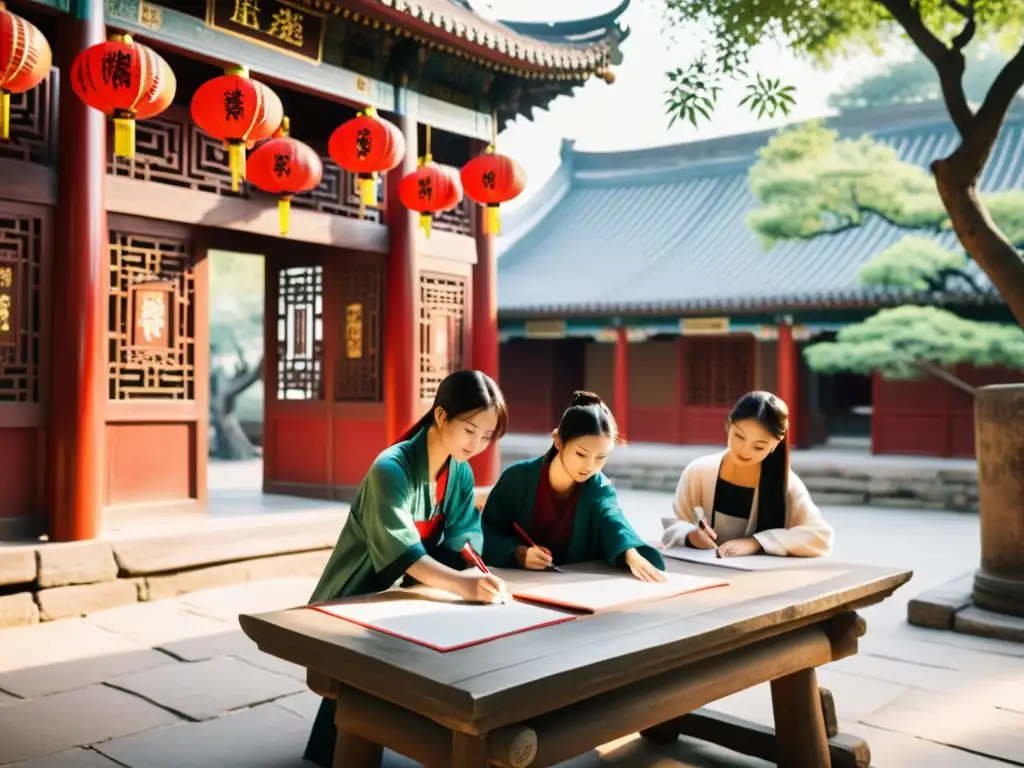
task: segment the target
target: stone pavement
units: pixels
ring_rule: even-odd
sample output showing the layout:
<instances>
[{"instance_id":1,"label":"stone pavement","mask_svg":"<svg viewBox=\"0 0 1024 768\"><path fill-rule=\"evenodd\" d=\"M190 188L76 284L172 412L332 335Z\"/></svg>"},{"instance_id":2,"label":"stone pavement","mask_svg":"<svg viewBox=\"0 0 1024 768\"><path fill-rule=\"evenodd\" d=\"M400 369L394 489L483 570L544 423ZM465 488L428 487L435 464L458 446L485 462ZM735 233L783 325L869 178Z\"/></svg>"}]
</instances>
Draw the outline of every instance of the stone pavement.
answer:
<instances>
[{"instance_id":1,"label":"stone pavement","mask_svg":"<svg viewBox=\"0 0 1024 768\"><path fill-rule=\"evenodd\" d=\"M236 614L268 611L306 602L314 580L294 578L255 582L113 609L89 616L0 631L0 764L39 768L296 768L318 700L305 689L303 670L260 653L238 629ZM837 559L912 567L915 578L888 602L864 611L869 627L859 655L828 666L820 674L820 682L834 692L842 731L867 738L878 768L993 768L1024 764L1024 646L909 627L905 621L907 599L976 566L978 558L977 518L955 513L834 506L823 510L837 528ZM568 763L564 767L659 768L753 768L767 764L684 739L672 748L654 748L631 736ZM660 492L622 491L623 505L644 537L655 537L670 497ZM717 702L711 708L770 724L771 714L767 685ZM389 754L388 768L408 768L409 762Z\"/></svg>"}]
</instances>

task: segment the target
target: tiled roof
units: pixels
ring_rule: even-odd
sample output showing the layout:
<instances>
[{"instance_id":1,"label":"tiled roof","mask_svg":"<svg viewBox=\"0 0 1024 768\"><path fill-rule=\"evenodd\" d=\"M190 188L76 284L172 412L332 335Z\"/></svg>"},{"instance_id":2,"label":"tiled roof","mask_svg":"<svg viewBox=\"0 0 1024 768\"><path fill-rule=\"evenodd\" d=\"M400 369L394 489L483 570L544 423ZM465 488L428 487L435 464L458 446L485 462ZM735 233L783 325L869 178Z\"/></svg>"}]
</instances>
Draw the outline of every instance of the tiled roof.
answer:
<instances>
[{"instance_id":1,"label":"tiled roof","mask_svg":"<svg viewBox=\"0 0 1024 768\"><path fill-rule=\"evenodd\" d=\"M774 132L767 131L695 143L623 153L580 153L569 143L563 146L563 165L545 188L506 221L506 233L499 242L499 311L504 315L702 312L726 309L736 312L821 306L880 306L918 298L906 293L860 287L857 272L865 262L909 233L874 217L861 227L807 241L778 243L767 253L744 219L757 205L746 178L758 150ZM901 159L923 166L949 153L959 141L946 113L930 104L901 109L866 110L829 121L843 135L858 136L868 132L897 149ZM1024 187L1024 109L1019 108L1008 118L981 182L982 192ZM996 301L995 293L980 297L965 286L944 297L950 302ZM981 286L992 291L987 279L972 262L970 269ZM951 232L935 236L948 247L959 247Z\"/></svg>"},{"instance_id":2,"label":"tiled roof","mask_svg":"<svg viewBox=\"0 0 1024 768\"><path fill-rule=\"evenodd\" d=\"M488 60L498 60L521 72L545 75L554 74L582 79L590 74L604 74L612 66L613 48L622 37L622 30L613 23L609 13L570 22L571 30L585 29L591 33L602 30L604 34L581 34L575 41L572 36L559 34L559 24L551 25L550 32L544 39L529 36L499 21L487 19L476 13L465 3L452 0L324 0L323 5L332 7L335 13L371 18L381 23L390 23L400 26L410 25L428 29L453 40L458 48L470 56ZM624 11L629 3L625 0L616 11L616 17Z\"/></svg>"}]
</instances>

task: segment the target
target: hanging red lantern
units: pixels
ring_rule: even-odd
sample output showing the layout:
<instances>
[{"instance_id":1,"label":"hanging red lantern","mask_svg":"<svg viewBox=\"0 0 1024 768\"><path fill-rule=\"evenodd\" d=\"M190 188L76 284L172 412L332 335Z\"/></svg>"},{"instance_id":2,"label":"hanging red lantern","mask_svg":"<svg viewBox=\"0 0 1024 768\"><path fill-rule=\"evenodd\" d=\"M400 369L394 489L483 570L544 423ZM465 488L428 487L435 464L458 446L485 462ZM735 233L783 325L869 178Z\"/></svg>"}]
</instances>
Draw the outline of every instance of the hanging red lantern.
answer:
<instances>
[{"instance_id":1,"label":"hanging red lantern","mask_svg":"<svg viewBox=\"0 0 1024 768\"><path fill-rule=\"evenodd\" d=\"M135 155L135 119L141 104L149 117L156 116L152 111L155 95L162 92L164 87L159 81L168 77L170 69L164 60L148 47L134 42L130 35L116 34L107 41L90 47L78 55L72 65L71 80L74 93L89 106L113 117L115 126L114 151L117 156L131 158Z\"/></svg>"},{"instance_id":2,"label":"hanging red lantern","mask_svg":"<svg viewBox=\"0 0 1024 768\"><path fill-rule=\"evenodd\" d=\"M401 201L408 209L420 212L420 224L428 238L430 236L432 216L437 213L452 209L461 201L463 194L461 182L456 169L436 165L429 154L420 159L418 169L401 179L398 192Z\"/></svg>"},{"instance_id":3,"label":"hanging red lantern","mask_svg":"<svg viewBox=\"0 0 1024 768\"><path fill-rule=\"evenodd\" d=\"M238 191L240 180L246 177L246 162L245 151L247 143L270 136L279 128L283 118L283 108L278 97L271 89L249 78L246 68L236 67L229 70L223 75L206 82L194 94L191 104L192 119L203 131L227 144L233 191Z\"/></svg>"},{"instance_id":4,"label":"hanging red lantern","mask_svg":"<svg viewBox=\"0 0 1024 768\"><path fill-rule=\"evenodd\" d=\"M288 235L291 196L312 190L320 183L323 171L322 159L309 145L288 137L290 127L288 118L284 118L277 136L264 143L247 160L247 179L262 191L279 196L280 231L282 235Z\"/></svg>"},{"instance_id":5,"label":"hanging red lantern","mask_svg":"<svg viewBox=\"0 0 1024 768\"><path fill-rule=\"evenodd\" d=\"M377 116L376 109L368 106L365 111L336 128L328 141L328 154L342 169L357 175L360 200L360 217L366 206L374 206L377 200L376 183L378 174L388 172L400 164L405 153L406 146L403 134L394 124Z\"/></svg>"},{"instance_id":6,"label":"hanging red lantern","mask_svg":"<svg viewBox=\"0 0 1024 768\"><path fill-rule=\"evenodd\" d=\"M154 52L160 69L160 76L154 80L153 88L139 103L136 108L135 121L146 120L157 116L164 112L173 102L176 92L176 77L167 62Z\"/></svg>"},{"instance_id":7,"label":"hanging red lantern","mask_svg":"<svg viewBox=\"0 0 1024 768\"><path fill-rule=\"evenodd\" d=\"M499 205L509 201L521 194L526 184L526 174L520 165L512 158L495 152L495 147L491 144L484 153L471 160L461 170L461 180L467 197L481 205L486 206L483 224L484 234L497 234L500 230Z\"/></svg>"},{"instance_id":8,"label":"hanging red lantern","mask_svg":"<svg viewBox=\"0 0 1024 768\"><path fill-rule=\"evenodd\" d=\"M21 17L6 10L4 3L0 0L0 139L5 140L10 136L10 94L23 93L36 87L49 73L52 63L52 51L45 37L36 27Z\"/></svg>"}]
</instances>

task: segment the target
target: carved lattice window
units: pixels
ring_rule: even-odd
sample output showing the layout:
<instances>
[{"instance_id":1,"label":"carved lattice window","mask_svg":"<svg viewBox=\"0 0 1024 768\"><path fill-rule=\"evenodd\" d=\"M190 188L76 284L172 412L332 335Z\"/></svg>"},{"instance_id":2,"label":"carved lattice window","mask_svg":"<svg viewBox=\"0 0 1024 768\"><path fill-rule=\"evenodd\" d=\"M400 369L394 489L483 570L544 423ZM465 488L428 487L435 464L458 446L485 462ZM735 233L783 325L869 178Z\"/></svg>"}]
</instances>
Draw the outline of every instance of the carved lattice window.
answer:
<instances>
[{"instance_id":1,"label":"carved lattice window","mask_svg":"<svg viewBox=\"0 0 1024 768\"><path fill-rule=\"evenodd\" d=\"M138 122L136 130L136 157L132 159L111 156L107 166L109 173L227 196L247 198L263 195L245 183L238 192L232 192L228 156L222 142L214 139L202 131L184 114L173 108L157 118ZM359 199L353 178L325 156L322 182L315 189L292 198L292 203L295 207L348 217L359 217ZM380 210L371 207L366 209L364 219L381 221Z\"/></svg>"},{"instance_id":2,"label":"carved lattice window","mask_svg":"<svg viewBox=\"0 0 1024 768\"><path fill-rule=\"evenodd\" d=\"M277 325L277 398L281 400L323 400L322 381L323 337L323 269L320 265L282 268L278 274Z\"/></svg>"},{"instance_id":3,"label":"carved lattice window","mask_svg":"<svg viewBox=\"0 0 1024 768\"><path fill-rule=\"evenodd\" d=\"M341 283L341 342L338 360L335 394L336 400L381 401L381 357L380 353L382 286L383 269L379 262L353 262L343 265Z\"/></svg>"},{"instance_id":4,"label":"carved lattice window","mask_svg":"<svg viewBox=\"0 0 1024 768\"><path fill-rule=\"evenodd\" d=\"M110 231L111 277L109 315L109 397L113 400L146 399L194 400L195 396L195 364L194 275L186 241L178 239Z\"/></svg>"},{"instance_id":5,"label":"carved lattice window","mask_svg":"<svg viewBox=\"0 0 1024 768\"><path fill-rule=\"evenodd\" d=\"M0 211L0 402L39 402L41 324L40 275L42 252L42 220L35 217L13 216Z\"/></svg>"},{"instance_id":6,"label":"carved lattice window","mask_svg":"<svg viewBox=\"0 0 1024 768\"><path fill-rule=\"evenodd\" d=\"M753 380L752 358L750 345L744 340L718 339L701 339L690 341L687 360L687 402L689 406L720 407L730 407L751 388Z\"/></svg>"},{"instance_id":7,"label":"carved lattice window","mask_svg":"<svg viewBox=\"0 0 1024 768\"><path fill-rule=\"evenodd\" d=\"M463 333L466 297L466 279L456 276L421 273L420 285L420 399L433 400L439 384L448 374L461 368L463 359Z\"/></svg>"},{"instance_id":8,"label":"carved lattice window","mask_svg":"<svg viewBox=\"0 0 1024 768\"><path fill-rule=\"evenodd\" d=\"M26 92L10 94L10 141L0 141L0 158L31 162L44 165L52 165L52 141L55 118L53 107L53 83L58 71L54 69L37 87Z\"/></svg>"}]
</instances>

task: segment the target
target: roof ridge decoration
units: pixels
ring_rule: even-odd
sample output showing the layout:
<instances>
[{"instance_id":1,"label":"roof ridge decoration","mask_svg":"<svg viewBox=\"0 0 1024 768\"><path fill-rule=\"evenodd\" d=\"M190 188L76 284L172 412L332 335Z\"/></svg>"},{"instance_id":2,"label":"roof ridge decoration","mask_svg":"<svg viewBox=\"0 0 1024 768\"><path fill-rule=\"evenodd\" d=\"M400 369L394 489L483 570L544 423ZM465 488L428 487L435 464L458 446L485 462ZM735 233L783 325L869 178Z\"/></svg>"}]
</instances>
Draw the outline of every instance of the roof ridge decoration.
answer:
<instances>
[{"instance_id":1,"label":"roof ridge decoration","mask_svg":"<svg viewBox=\"0 0 1024 768\"><path fill-rule=\"evenodd\" d=\"M584 80L596 74L610 83L615 80L610 68L617 59L617 47L622 30L616 26L603 40L581 44L559 44L526 36L499 22L485 19L463 6L444 0L352 0L343 4L341 0L297 0L304 5L390 31L394 28L396 34L426 40L416 27L423 25L468 44L450 51L497 71L512 72L524 78L555 80ZM495 53L509 64L493 61Z\"/></svg>"}]
</instances>

